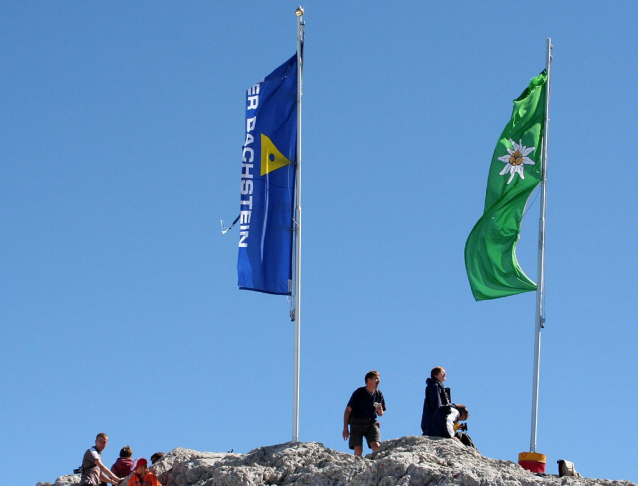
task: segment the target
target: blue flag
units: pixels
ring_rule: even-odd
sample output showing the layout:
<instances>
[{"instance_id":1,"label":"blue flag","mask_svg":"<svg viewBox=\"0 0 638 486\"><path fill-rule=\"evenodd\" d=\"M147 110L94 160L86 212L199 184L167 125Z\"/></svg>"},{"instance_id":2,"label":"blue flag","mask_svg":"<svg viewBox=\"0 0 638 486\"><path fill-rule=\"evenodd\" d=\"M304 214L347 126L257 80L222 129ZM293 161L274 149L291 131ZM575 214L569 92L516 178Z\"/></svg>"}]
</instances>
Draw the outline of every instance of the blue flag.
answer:
<instances>
[{"instance_id":1,"label":"blue flag","mask_svg":"<svg viewBox=\"0 0 638 486\"><path fill-rule=\"evenodd\" d=\"M248 89L246 101L246 135L242 153L239 255L238 260L238 284L240 289L252 290L274 294L291 295L293 226L294 186L295 182L297 121L297 54L277 68L262 81Z\"/></svg>"}]
</instances>

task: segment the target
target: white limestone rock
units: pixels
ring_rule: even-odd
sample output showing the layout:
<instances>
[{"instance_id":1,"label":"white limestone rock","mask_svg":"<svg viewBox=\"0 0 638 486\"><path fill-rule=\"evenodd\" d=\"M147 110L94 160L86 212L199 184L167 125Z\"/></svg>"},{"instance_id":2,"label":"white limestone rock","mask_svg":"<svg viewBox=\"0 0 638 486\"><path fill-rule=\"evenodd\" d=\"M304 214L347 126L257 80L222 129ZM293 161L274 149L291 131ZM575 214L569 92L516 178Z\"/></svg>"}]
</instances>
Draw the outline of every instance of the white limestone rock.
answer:
<instances>
[{"instance_id":1,"label":"white limestone rock","mask_svg":"<svg viewBox=\"0 0 638 486\"><path fill-rule=\"evenodd\" d=\"M513 462L486 458L474 449L466 447L453 440L418 436L408 436L383 442L378 452L367 458L360 458L327 448L319 443L291 443L257 448L246 454L201 452L185 449L173 449L151 468L165 486L254 486L278 485L315 486L397 486L420 485L442 486L455 485L478 486L637 486L632 482L579 478L560 478L552 475L538 476L522 468ZM57 479L54 486L70 486L79 483L79 476L65 476ZM49 482L37 486L50 486Z\"/></svg>"},{"instance_id":2,"label":"white limestone rock","mask_svg":"<svg viewBox=\"0 0 638 486\"><path fill-rule=\"evenodd\" d=\"M70 474L72 475L67 475L57 478L53 486L69 486L78 485L80 481L81 475L77 474ZM44 484L50 484L49 482Z\"/></svg>"}]
</instances>

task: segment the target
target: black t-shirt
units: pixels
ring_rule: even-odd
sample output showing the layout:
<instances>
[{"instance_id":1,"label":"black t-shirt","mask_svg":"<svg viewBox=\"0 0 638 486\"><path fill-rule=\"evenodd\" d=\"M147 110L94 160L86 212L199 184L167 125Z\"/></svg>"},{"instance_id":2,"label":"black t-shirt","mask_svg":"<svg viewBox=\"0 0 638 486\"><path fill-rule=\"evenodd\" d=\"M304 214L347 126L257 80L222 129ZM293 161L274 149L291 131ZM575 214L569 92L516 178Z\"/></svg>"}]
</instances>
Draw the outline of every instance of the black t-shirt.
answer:
<instances>
[{"instance_id":1,"label":"black t-shirt","mask_svg":"<svg viewBox=\"0 0 638 486\"><path fill-rule=\"evenodd\" d=\"M381 391L377 389L371 395L365 387L359 387L352 395L347 406L352 408L351 418L360 419L375 419L377 416L376 410L373 404L377 402L381 403L383 411L386 410L385 402Z\"/></svg>"}]
</instances>

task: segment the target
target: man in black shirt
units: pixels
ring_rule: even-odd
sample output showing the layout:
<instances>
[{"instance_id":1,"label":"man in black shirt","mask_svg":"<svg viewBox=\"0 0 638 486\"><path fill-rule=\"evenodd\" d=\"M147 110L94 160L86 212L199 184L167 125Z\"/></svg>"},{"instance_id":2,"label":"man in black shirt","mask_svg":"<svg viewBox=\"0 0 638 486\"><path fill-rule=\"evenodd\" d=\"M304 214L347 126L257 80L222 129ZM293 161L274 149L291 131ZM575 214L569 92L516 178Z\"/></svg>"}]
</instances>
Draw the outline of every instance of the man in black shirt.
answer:
<instances>
[{"instance_id":1,"label":"man in black shirt","mask_svg":"<svg viewBox=\"0 0 638 486\"><path fill-rule=\"evenodd\" d=\"M377 420L377 415L381 417L386 409L383 395L378 388L380 381L380 375L375 369L365 375L366 386L358 388L351 396L344 413L344 426L342 434L344 440L349 439L349 448L354 450L355 456L362 456L363 446L363 437L365 437L369 447L375 452L379 449L381 437Z\"/></svg>"}]
</instances>

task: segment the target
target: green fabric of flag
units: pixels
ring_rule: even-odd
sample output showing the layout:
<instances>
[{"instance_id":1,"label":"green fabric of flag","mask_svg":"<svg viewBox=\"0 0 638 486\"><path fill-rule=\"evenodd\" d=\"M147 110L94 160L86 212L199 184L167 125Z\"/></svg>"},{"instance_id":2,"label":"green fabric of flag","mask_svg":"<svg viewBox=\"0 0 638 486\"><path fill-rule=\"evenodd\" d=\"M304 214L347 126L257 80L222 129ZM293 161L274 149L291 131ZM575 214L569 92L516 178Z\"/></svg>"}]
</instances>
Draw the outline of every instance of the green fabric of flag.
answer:
<instances>
[{"instance_id":1,"label":"green fabric of flag","mask_svg":"<svg viewBox=\"0 0 638 486\"><path fill-rule=\"evenodd\" d=\"M512 117L500 136L493 155L489 171L483 215L476 224L468 237L465 248L465 264L472 292L477 301L498 298L536 290L536 284L527 277L518 264L515 251L520 235L523 212L530 196L541 180L541 158L545 113L547 75L544 71L531 80L528 88L514 102Z\"/></svg>"}]
</instances>

